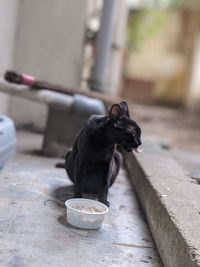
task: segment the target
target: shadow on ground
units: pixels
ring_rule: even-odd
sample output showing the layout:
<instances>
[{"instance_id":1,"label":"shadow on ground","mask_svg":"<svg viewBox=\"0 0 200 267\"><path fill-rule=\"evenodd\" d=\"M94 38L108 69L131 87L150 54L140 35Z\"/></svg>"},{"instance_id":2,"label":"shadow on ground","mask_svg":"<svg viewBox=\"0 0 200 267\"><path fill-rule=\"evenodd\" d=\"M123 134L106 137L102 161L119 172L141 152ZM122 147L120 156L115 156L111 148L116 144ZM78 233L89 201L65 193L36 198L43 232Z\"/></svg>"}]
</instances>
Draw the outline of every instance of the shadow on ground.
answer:
<instances>
[{"instance_id":1,"label":"shadow on ground","mask_svg":"<svg viewBox=\"0 0 200 267\"><path fill-rule=\"evenodd\" d=\"M57 204L59 205L57 206L63 206L61 207L65 206L65 201L73 197L73 185L70 185L66 186L58 187L52 190L54 191L51 192L51 196L55 199Z\"/></svg>"}]
</instances>

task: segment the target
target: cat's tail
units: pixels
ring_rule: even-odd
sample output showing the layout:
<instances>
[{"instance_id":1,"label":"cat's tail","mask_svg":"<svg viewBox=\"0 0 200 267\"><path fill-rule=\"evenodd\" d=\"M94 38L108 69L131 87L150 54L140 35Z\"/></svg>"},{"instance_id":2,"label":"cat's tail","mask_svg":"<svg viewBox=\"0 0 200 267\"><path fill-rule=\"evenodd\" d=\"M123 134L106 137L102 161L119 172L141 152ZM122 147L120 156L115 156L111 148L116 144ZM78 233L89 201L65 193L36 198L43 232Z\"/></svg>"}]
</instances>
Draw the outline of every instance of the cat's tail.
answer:
<instances>
[{"instance_id":1,"label":"cat's tail","mask_svg":"<svg viewBox=\"0 0 200 267\"><path fill-rule=\"evenodd\" d=\"M57 168L65 168L65 163L58 163L54 166Z\"/></svg>"}]
</instances>

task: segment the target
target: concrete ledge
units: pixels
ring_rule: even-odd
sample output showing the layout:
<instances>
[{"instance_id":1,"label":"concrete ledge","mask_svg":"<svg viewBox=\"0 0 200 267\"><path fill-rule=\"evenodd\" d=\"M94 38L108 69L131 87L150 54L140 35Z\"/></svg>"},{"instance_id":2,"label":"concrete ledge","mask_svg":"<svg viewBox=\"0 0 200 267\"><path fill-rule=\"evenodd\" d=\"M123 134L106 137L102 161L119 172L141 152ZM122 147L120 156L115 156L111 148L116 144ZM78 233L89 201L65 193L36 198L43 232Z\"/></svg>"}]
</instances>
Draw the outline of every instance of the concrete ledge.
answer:
<instances>
[{"instance_id":1,"label":"concrete ledge","mask_svg":"<svg viewBox=\"0 0 200 267\"><path fill-rule=\"evenodd\" d=\"M146 139L144 142L144 154L137 156L132 153L125 154L125 162L132 182L139 199L142 205L158 250L164 266L177 267L189 267L200 266L200 185L196 184L188 177L184 173L182 169L170 156L167 152L163 150L157 145L153 144L151 140Z\"/></svg>"}]
</instances>

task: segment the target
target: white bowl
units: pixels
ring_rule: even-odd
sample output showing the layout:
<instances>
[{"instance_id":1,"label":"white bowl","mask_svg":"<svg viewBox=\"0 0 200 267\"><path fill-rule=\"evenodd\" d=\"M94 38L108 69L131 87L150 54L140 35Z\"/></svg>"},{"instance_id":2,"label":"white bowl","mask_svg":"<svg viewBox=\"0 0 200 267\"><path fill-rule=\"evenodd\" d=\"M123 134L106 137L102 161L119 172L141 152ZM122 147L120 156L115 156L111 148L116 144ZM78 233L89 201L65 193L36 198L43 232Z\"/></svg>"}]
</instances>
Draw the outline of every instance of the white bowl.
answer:
<instances>
[{"instance_id":1,"label":"white bowl","mask_svg":"<svg viewBox=\"0 0 200 267\"><path fill-rule=\"evenodd\" d=\"M101 227L104 219L105 214L108 212L108 207L102 203L94 200L81 198L75 198L66 201L65 204L67 208L67 214L66 218L68 223L79 228L88 229L97 229Z\"/></svg>"}]
</instances>

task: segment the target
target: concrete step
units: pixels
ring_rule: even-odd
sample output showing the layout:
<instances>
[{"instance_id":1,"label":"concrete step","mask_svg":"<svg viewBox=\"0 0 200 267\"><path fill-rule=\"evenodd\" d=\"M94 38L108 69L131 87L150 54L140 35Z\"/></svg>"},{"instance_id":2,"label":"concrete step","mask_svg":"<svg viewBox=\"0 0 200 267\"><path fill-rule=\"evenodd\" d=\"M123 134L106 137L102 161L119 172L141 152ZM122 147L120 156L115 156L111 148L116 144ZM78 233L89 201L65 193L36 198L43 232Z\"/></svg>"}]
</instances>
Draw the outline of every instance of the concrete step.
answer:
<instances>
[{"instance_id":1,"label":"concrete step","mask_svg":"<svg viewBox=\"0 0 200 267\"><path fill-rule=\"evenodd\" d=\"M125 154L125 161L133 184L146 216L158 250L164 265L172 267L195 267L200 266L200 189L199 184L189 177L185 175L185 171L174 160L168 152L164 150L150 139L143 138L144 154L137 156L132 153Z\"/></svg>"}]
</instances>

